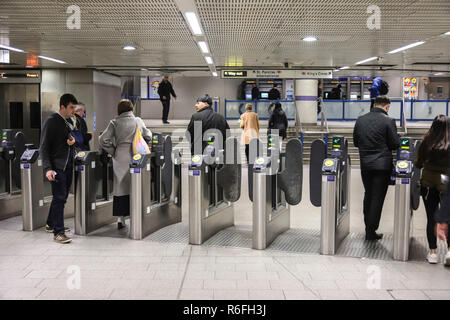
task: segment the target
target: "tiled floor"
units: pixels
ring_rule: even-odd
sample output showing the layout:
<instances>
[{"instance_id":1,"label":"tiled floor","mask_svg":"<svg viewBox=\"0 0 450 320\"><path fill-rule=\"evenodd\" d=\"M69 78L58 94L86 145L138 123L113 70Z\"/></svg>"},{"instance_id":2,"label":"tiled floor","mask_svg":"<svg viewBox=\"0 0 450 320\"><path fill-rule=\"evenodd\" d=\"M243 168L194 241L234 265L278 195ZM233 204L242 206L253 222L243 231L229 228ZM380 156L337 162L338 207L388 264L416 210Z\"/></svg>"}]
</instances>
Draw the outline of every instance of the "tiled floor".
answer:
<instances>
[{"instance_id":1,"label":"tiled floor","mask_svg":"<svg viewBox=\"0 0 450 320\"><path fill-rule=\"evenodd\" d=\"M192 246L185 242L178 241L164 243L155 241L156 237L148 237L142 241L135 241L121 236L111 237L92 235L87 237L73 236L72 244L62 245L53 242L50 235L41 230L30 232L21 232L21 217L17 217L0 222L0 299L198 299L202 300L219 299L233 300L240 299L370 299L445 299L450 300L450 270L441 264L430 265L424 261L397 262L389 259L381 260L335 256L322 256L316 253L300 253L289 251L272 250L259 251L246 247L228 247L207 245ZM309 205L307 166L305 167L304 190L302 203L291 210L291 227L318 230L320 223L320 209ZM362 232L364 228L361 211L362 205L362 185L359 173L356 168L352 175L351 232ZM236 225L246 227L251 224L251 206L248 199L246 179L243 179L242 196L236 206ZM393 233L393 188L389 189L380 227L380 232ZM417 237L425 237L425 213L422 205L415 214L413 235ZM184 178L183 202L187 203L188 195L187 182ZM187 209L183 213L183 224L187 221ZM66 224L73 227L73 220L69 219Z\"/></svg>"}]
</instances>

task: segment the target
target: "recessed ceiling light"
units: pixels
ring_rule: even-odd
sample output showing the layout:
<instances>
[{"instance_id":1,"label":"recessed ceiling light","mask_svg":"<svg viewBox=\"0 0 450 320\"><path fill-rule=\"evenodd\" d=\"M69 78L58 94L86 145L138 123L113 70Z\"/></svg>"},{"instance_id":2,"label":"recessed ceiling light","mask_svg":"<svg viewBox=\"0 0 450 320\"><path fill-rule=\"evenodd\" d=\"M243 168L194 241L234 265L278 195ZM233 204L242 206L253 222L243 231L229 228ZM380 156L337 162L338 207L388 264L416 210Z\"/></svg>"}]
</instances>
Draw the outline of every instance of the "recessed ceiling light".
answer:
<instances>
[{"instance_id":1,"label":"recessed ceiling light","mask_svg":"<svg viewBox=\"0 0 450 320\"><path fill-rule=\"evenodd\" d=\"M420 42L416 42L399 48L391 51L388 53L391 54L396 53L401 51L406 50L410 48L415 47L424 43L426 42L423 41L418 41Z\"/></svg>"},{"instance_id":2,"label":"recessed ceiling light","mask_svg":"<svg viewBox=\"0 0 450 320\"><path fill-rule=\"evenodd\" d=\"M450 35L450 31L446 31L448 32L444 33L444 35Z\"/></svg>"},{"instance_id":3,"label":"recessed ceiling light","mask_svg":"<svg viewBox=\"0 0 450 320\"><path fill-rule=\"evenodd\" d=\"M160 74L158 73L156 73L155 76L160 76Z\"/></svg>"},{"instance_id":4,"label":"recessed ceiling light","mask_svg":"<svg viewBox=\"0 0 450 320\"><path fill-rule=\"evenodd\" d=\"M185 12L185 16L187 20L193 34L196 35L202 35L203 33L200 25L199 20L195 12Z\"/></svg>"},{"instance_id":5,"label":"recessed ceiling light","mask_svg":"<svg viewBox=\"0 0 450 320\"><path fill-rule=\"evenodd\" d=\"M341 70L348 69L351 67L347 66L342 66L344 67L338 68Z\"/></svg>"},{"instance_id":6,"label":"recessed ceiling light","mask_svg":"<svg viewBox=\"0 0 450 320\"><path fill-rule=\"evenodd\" d=\"M213 61L211 57L210 56L206 56L205 59L208 64L213 64Z\"/></svg>"},{"instance_id":7,"label":"recessed ceiling light","mask_svg":"<svg viewBox=\"0 0 450 320\"><path fill-rule=\"evenodd\" d=\"M204 41L200 41L199 40L198 45L200 48L203 54L204 53L206 54L209 53L209 51L207 43Z\"/></svg>"},{"instance_id":8,"label":"recessed ceiling light","mask_svg":"<svg viewBox=\"0 0 450 320\"><path fill-rule=\"evenodd\" d=\"M216 72L212 72L212 75L215 77L219 76L218 75L218 73Z\"/></svg>"},{"instance_id":9,"label":"recessed ceiling light","mask_svg":"<svg viewBox=\"0 0 450 320\"><path fill-rule=\"evenodd\" d=\"M26 51L17 48L11 47L7 45L0 44L0 48L1 48L12 51L24 53Z\"/></svg>"},{"instance_id":10,"label":"recessed ceiling light","mask_svg":"<svg viewBox=\"0 0 450 320\"><path fill-rule=\"evenodd\" d=\"M442 75L443 75L443 72L439 72L434 74L435 76Z\"/></svg>"},{"instance_id":11,"label":"recessed ceiling light","mask_svg":"<svg viewBox=\"0 0 450 320\"><path fill-rule=\"evenodd\" d=\"M362 64L366 62L368 62L376 59L379 57L369 57L371 58L367 58L367 59L356 62L355 65Z\"/></svg>"},{"instance_id":12,"label":"recessed ceiling light","mask_svg":"<svg viewBox=\"0 0 450 320\"><path fill-rule=\"evenodd\" d=\"M124 45L123 50L125 50L129 51L136 50L136 47L129 45L125 46Z\"/></svg>"},{"instance_id":13,"label":"recessed ceiling light","mask_svg":"<svg viewBox=\"0 0 450 320\"><path fill-rule=\"evenodd\" d=\"M304 41L310 42L317 41L317 38L313 36L308 36L301 39Z\"/></svg>"},{"instance_id":14,"label":"recessed ceiling light","mask_svg":"<svg viewBox=\"0 0 450 320\"><path fill-rule=\"evenodd\" d=\"M332 71L336 72L341 71L339 69L335 69Z\"/></svg>"},{"instance_id":15,"label":"recessed ceiling light","mask_svg":"<svg viewBox=\"0 0 450 320\"><path fill-rule=\"evenodd\" d=\"M64 64L65 64L67 63L61 60L55 59L50 57L39 55L38 57L42 59L43 59L59 63Z\"/></svg>"}]
</instances>

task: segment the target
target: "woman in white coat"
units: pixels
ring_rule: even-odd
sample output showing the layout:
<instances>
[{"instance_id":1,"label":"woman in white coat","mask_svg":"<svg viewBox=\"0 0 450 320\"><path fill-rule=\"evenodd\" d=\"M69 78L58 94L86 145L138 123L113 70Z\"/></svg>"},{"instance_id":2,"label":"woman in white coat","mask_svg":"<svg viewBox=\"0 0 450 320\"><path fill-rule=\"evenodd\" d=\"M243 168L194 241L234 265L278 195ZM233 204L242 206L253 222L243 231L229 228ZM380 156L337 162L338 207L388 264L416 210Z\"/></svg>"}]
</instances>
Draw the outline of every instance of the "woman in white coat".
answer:
<instances>
[{"instance_id":1,"label":"woman in white coat","mask_svg":"<svg viewBox=\"0 0 450 320\"><path fill-rule=\"evenodd\" d=\"M151 142L151 131L147 129L143 121L139 117L135 117L133 113L133 105L131 101L126 99L120 101L118 105L118 115L115 119L111 120L107 128L99 138L100 146L107 152L112 155L113 161L114 178L113 191L113 216L118 216L118 229L125 227L125 216L130 216L130 194L131 176L129 167L133 154L132 147L137 125L147 143Z\"/></svg>"}]
</instances>

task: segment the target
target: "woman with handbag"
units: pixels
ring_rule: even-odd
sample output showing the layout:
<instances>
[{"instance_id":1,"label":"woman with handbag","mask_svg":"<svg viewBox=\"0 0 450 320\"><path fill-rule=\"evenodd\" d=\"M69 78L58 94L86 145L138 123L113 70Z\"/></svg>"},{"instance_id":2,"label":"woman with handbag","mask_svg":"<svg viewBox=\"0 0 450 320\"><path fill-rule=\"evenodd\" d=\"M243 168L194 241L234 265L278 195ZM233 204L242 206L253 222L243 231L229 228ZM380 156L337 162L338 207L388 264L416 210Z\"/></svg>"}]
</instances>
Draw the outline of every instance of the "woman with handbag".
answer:
<instances>
[{"instance_id":1,"label":"woman with handbag","mask_svg":"<svg viewBox=\"0 0 450 320\"><path fill-rule=\"evenodd\" d=\"M427 256L427 261L432 264L436 264L439 260L436 252L437 246L437 239L435 233L435 214L438 209L442 194L445 190L446 186L442 179L441 175L447 175L449 168L448 152L450 149L450 118L444 115L438 115L435 118L429 130L425 135L419 148L415 164L419 168L423 168L420 182L421 188L421 193L424 203L427 215L427 237L430 251ZM450 239L447 239L447 244L450 249Z\"/></svg>"},{"instance_id":2,"label":"woman with handbag","mask_svg":"<svg viewBox=\"0 0 450 320\"><path fill-rule=\"evenodd\" d=\"M126 99L120 101L118 105L118 115L115 119L111 120L107 128L99 138L100 146L107 152L112 155L114 175L113 194L113 215L118 217L118 229L125 227L125 217L130 215L130 194L131 176L129 167L133 154L133 141L138 129L147 143L151 142L151 131L147 129L142 119L134 116L133 111L133 105L131 101Z\"/></svg>"}]
</instances>

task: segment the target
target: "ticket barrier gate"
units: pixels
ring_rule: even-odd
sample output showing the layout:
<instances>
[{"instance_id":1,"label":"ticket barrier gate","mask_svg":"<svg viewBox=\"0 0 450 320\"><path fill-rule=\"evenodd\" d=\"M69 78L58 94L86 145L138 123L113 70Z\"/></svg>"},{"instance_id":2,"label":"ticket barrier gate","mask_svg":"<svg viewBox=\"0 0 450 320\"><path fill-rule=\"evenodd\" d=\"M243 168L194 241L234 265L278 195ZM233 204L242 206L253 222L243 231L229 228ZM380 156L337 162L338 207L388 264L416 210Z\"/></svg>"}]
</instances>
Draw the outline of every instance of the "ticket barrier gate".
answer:
<instances>
[{"instance_id":1,"label":"ticket barrier gate","mask_svg":"<svg viewBox=\"0 0 450 320\"><path fill-rule=\"evenodd\" d=\"M111 156L103 151L81 151L76 154L75 159L75 177L74 181L75 189L75 234L84 236L106 225L112 224L115 220L112 214L112 206L111 187L113 176Z\"/></svg>"},{"instance_id":2,"label":"ticket barrier gate","mask_svg":"<svg viewBox=\"0 0 450 320\"><path fill-rule=\"evenodd\" d=\"M188 169L189 191L189 243L199 245L221 230L234 225L234 202L238 201L240 197L241 187L241 165L239 160L240 154L238 141L233 137L229 137L226 141L226 146L225 151L220 147L218 139L209 137L208 145L205 149L204 155L193 155Z\"/></svg>"},{"instance_id":3,"label":"ticket barrier gate","mask_svg":"<svg viewBox=\"0 0 450 320\"><path fill-rule=\"evenodd\" d=\"M130 223L130 231L129 238L136 240L140 240L154 232L169 225L181 222L182 217L181 204L182 198L181 189L182 185L181 174L181 155L178 149L172 150L172 144L170 136L164 136L155 132L152 136L152 150L151 154L139 155L135 155L130 163L131 181L130 210L131 210Z\"/></svg>"},{"instance_id":4,"label":"ticket barrier gate","mask_svg":"<svg viewBox=\"0 0 450 320\"><path fill-rule=\"evenodd\" d=\"M0 159L0 209L0 219L7 218L20 213L21 209L21 184L20 161L21 156L25 150L25 139L23 133L19 131L11 129L3 129L1 132Z\"/></svg>"},{"instance_id":5,"label":"ticket barrier gate","mask_svg":"<svg viewBox=\"0 0 450 320\"><path fill-rule=\"evenodd\" d=\"M393 240L394 244L393 249L393 256L395 260L407 261L409 257L409 247L411 239L411 233L413 222L413 210L418 210L420 199L420 188L418 183L420 178L420 170L414 166L414 162L420 143L420 142L408 137L402 137L400 147L397 153L397 160L395 166L395 203Z\"/></svg>"},{"instance_id":6,"label":"ticket barrier gate","mask_svg":"<svg viewBox=\"0 0 450 320\"><path fill-rule=\"evenodd\" d=\"M330 157L328 157L327 150L327 146L323 140L318 140L314 141L311 148L310 185L310 191L311 203L315 206L321 206L321 224L320 247L320 253L326 255L334 255L342 241L349 234L350 228L350 159L348 155L348 141L342 136L336 136L332 138L332 147ZM320 175L320 179L316 178Z\"/></svg>"},{"instance_id":7,"label":"ticket barrier gate","mask_svg":"<svg viewBox=\"0 0 450 320\"><path fill-rule=\"evenodd\" d=\"M45 198L44 191L44 179L46 179L43 170L42 161L39 156L39 150L35 149L26 149L20 159L22 190L22 209L23 231L33 231L45 226L52 198L51 196ZM64 213L65 218L73 217L74 210L73 195L69 194Z\"/></svg>"},{"instance_id":8,"label":"ticket barrier gate","mask_svg":"<svg viewBox=\"0 0 450 320\"><path fill-rule=\"evenodd\" d=\"M249 185L249 192L252 188L253 214L253 226L252 245L253 249L264 249L272 243L276 237L290 228L290 205L296 205L301 202L302 190L303 166L303 148L300 139L291 139L287 142L285 153L280 153L280 143L278 135L268 135L268 143L267 156L261 156L259 153L253 163L253 168L248 173L253 175L252 180L252 186ZM250 145L250 150L262 150L260 140L256 138L251 140Z\"/></svg>"}]
</instances>

